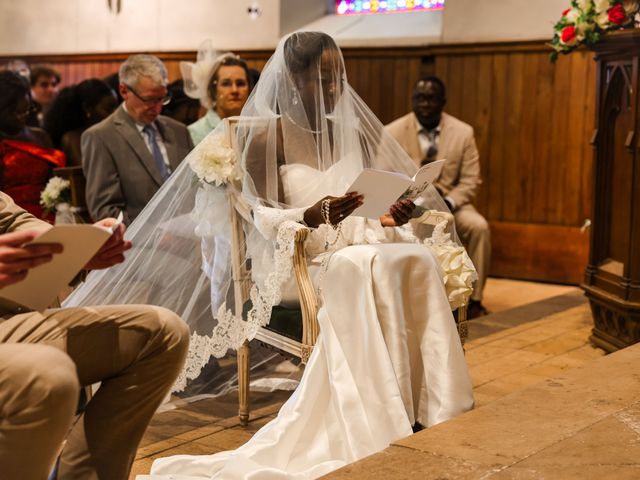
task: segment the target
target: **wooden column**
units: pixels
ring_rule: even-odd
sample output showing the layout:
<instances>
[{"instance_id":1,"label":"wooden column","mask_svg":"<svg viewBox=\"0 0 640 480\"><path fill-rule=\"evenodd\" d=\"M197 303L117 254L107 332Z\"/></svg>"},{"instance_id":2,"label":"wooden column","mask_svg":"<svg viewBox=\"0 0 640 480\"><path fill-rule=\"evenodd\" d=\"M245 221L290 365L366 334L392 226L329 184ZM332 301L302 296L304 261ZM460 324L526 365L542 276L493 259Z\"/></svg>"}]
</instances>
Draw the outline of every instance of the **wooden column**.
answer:
<instances>
[{"instance_id":1,"label":"wooden column","mask_svg":"<svg viewBox=\"0 0 640 480\"><path fill-rule=\"evenodd\" d=\"M640 156L638 151L640 79L638 73L640 57L640 29L612 33L596 46L596 127L592 141L594 149L594 171L590 257L582 286L590 302L594 323L591 342L611 352L640 341Z\"/></svg>"}]
</instances>

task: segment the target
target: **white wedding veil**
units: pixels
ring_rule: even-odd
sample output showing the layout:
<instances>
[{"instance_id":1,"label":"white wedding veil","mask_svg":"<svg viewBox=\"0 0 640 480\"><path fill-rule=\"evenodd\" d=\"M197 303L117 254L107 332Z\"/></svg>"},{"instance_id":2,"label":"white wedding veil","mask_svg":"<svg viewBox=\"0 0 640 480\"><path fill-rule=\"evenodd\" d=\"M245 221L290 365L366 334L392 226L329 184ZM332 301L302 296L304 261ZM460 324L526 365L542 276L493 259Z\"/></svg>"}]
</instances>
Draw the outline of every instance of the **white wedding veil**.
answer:
<instances>
[{"instance_id":1,"label":"white wedding veil","mask_svg":"<svg viewBox=\"0 0 640 480\"><path fill-rule=\"evenodd\" d=\"M180 390L208 364L209 384L228 386L235 370L233 352L246 338L252 339L257 327L268 323L271 307L280 302L287 282L291 279L291 234L300 224L305 210L326 195L341 196L364 167L413 175L418 168L348 84L342 54L330 36L316 32L296 32L282 39L265 67L240 116L220 124L182 163L131 225L126 235L135 245L123 265L93 273L66 301L64 306L140 303L164 306L178 313L190 327L193 335L186 367L175 389ZM338 239L334 229L324 224L313 231L307 250L311 259L330 255L331 251L350 244L390 241L416 241L411 227L382 228L379 221L351 216L344 221ZM245 205L242 215L248 266L254 270L254 287L242 313L234 308L231 268L230 196L236 205ZM447 211L445 203L431 185L416 202L424 209ZM259 352L257 364L264 363L269 356ZM211 355L223 358L211 365ZM450 236L457 241L451 226Z\"/></svg>"}]
</instances>

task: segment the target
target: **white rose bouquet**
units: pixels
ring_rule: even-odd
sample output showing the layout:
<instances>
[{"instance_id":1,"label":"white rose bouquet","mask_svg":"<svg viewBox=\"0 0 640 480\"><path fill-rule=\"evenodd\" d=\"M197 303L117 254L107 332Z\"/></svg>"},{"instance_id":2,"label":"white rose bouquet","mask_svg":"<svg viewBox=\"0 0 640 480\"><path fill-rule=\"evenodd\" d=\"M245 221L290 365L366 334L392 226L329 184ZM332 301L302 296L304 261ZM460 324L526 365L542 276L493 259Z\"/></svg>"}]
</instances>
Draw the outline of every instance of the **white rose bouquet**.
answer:
<instances>
[{"instance_id":1,"label":"white rose bouquet","mask_svg":"<svg viewBox=\"0 0 640 480\"><path fill-rule=\"evenodd\" d=\"M199 154L193 155L189 161L190 166L200 181L209 184L219 186L224 185L232 181L239 180L240 176L237 165L236 153L226 139L224 134L215 132L211 134L204 139L202 143L198 146Z\"/></svg>"},{"instance_id":2,"label":"white rose bouquet","mask_svg":"<svg viewBox=\"0 0 640 480\"><path fill-rule=\"evenodd\" d=\"M473 264L464 247L452 241L449 234L445 233L447 222L445 219L436 226L431 237L424 240L424 244L431 250L442 272L445 288L452 311L467 304L473 290L473 283L477 278L477 273Z\"/></svg>"},{"instance_id":3,"label":"white rose bouquet","mask_svg":"<svg viewBox=\"0 0 640 480\"><path fill-rule=\"evenodd\" d=\"M51 212L56 211L58 205L69 203L71 198L70 185L70 181L64 179L60 177L54 176L48 182L40 196L40 203L44 208L46 212Z\"/></svg>"}]
</instances>

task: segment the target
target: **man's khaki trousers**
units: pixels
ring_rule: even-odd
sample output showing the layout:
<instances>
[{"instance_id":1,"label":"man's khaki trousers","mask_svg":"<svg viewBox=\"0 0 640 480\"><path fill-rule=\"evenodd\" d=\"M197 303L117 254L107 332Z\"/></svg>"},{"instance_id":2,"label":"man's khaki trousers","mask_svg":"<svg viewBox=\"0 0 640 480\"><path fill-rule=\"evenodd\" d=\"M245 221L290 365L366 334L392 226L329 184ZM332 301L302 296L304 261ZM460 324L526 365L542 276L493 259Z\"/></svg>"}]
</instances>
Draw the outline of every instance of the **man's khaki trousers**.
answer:
<instances>
[{"instance_id":1,"label":"man's khaki trousers","mask_svg":"<svg viewBox=\"0 0 640 480\"><path fill-rule=\"evenodd\" d=\"M34 312L0 318L0 479L5 480L46 480L64 437L67 441L60 457L58 479L80 479L127 480L139 442L152 416L181 370L187 351L189 336L188 327L174 313L162 308L149 306L127 305L48 310L42 314ZM79 387L101 381L101 386L88 404L84 413L69 431L78 399Z\"/></svg>"},{"instance_id":2,"label":"man's khaki trousers","mask_svg":"<svg viewBox=\"0 0 640 480\"><path fill-rule=\"evenodd\" d=\"M491 258L491 252L490 229L486 220L477 211L471 204L467 204L456 210L454 214L456 229L459 236L466 249L468 254L476 269L478 276L471 298L473 300L481 301L489 270Z\"/></svg>"}]
</instances>

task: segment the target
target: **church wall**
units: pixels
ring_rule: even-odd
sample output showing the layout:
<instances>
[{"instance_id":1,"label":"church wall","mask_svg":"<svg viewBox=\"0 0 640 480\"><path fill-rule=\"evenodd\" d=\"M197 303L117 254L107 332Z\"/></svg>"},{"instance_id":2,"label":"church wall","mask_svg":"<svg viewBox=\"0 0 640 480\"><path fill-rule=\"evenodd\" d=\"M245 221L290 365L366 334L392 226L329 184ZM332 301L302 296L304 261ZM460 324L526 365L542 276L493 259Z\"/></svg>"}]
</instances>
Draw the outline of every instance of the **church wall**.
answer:
<instances>
[{"instance_id":1,"label":"church wall","mask_svg":"<svg viewBox=\"0 0 640 480\"><path fill-rule=\"evenodd\" d=\"M3 26L0 30L0 55L103 53L139 51L159 51L194 50L205 38L213 38L216 47L229 49L272 48L280 36L280 0L259 0L262 14L253 21L247 12L249 1L205 0L191 0L184 2L164 0L21 0L0 2L0 16ZM298 14L294 10L293 17L294 25ZM117 4L121 4L121 12L117 12Z\"/></svg>"},{"instance_id":2,"label":"church wall","mask_svg":"<svg viewBox=\"0 0 640 480\"><path fill-rule=\"evenodd\" d=\"M570 0L447 0L444 11L442 40L444 44L548 39L553 26L559 19L562 11L570 6Z\"/></svg>"},{"instance_id":3,"label":"church wall","mask_svg":"<svg viewBox=\"0 0 640 480\"><path fill-rule=\"evenodd\" d=\"M357 47L399 45L398 35L403 36L401 45L443 44L542 39L547 37L551 27L567 4L569 0L448 0L440 20L440 12L434 12L436 29L406 24L407 15L398 14L383 15L384 22L377 16L333 18L338 23L332 31L331 24L313 23L330 9L330 1L308 0L255 0L251 1L207 0L191 0L182 3L171 0L23 0L0 2L0 16L2 23L0 30L0 55L103 53L139 51L192 51L206 38L212 38L216 47L223 49L273 49L281 35L308 24L324 26L335 34L340 42L344 30L346 46ZM256 3L261 13L255 20L247 13L247 8ZM371 38L371 31L375 32L381 39Z\"/></svg>"}]
</instances>

